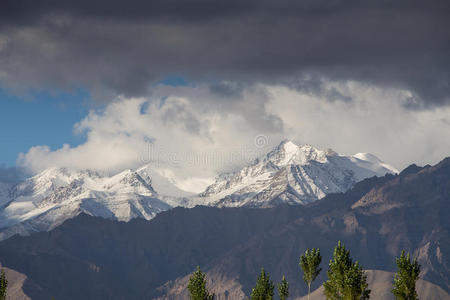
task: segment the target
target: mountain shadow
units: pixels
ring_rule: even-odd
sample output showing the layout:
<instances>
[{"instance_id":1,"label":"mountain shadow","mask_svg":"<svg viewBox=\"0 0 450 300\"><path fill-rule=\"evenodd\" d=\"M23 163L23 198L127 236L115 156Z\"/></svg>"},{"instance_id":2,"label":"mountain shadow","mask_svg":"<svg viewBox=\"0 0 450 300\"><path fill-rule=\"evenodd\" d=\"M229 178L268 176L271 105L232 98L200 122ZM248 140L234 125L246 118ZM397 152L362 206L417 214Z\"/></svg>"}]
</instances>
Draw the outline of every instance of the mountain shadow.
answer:
<instances>
[{"instance_id":1,"label":"mountain shadow","mask_svg":"<svg viewBox=\"0 0 450 300\"><path fill-rule=\"evenodd\" d=\"M15 236L0 243L0 260L3 265L26 275L32 285L23 284L25 293L33 299L48 299L48 294L57 299L150 299L164 296L198 265L209 274L219 274L224 281L235 282L220 296L233 295L238 288L248 295L262 266L267 270L275 281L286 275L293 298L305 295L306 289L298 263L300 254L308 247L320 247L323 257L322 272L312 288L317 288L325 278L325 271L333 249L339 239L350 249L353 258L361 263L365 269L395 271L395 258L403 248L418 257L422 267L421 278L438 285L446 292L450 292L449 265L450 244L449 239L450 157L435 166L409 168L400 174L369 178L357 184L346 193L330 194L323 199L306 206L283 205L266 209L197 207L191 209L179 208L161 213L151 220L134 219L127 223L83 215L67 221L50 232L40 232L27 237Z\"/></svg>"}]
</instances>

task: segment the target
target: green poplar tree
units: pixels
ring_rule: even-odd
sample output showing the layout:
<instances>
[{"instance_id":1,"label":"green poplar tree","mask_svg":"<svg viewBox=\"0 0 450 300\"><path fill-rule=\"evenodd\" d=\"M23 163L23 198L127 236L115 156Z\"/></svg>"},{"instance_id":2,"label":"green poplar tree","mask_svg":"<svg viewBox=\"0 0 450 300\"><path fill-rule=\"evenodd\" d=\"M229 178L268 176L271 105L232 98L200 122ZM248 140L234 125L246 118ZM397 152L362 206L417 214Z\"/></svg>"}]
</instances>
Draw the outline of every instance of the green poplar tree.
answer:
<instances>
[{"instance_id":1,"label":"green poplar tree","mask_svg":"<svg viewBox=\"0 0 450 300\"><path fill-rule=\"evenodd\" d=\"M288 298L289 294L289 286L287 281L286 280L285 276L283 276L282 279L281 283L278 284L277 289L278 287L278 292L280 300L285 300Z\"/></svg>"},{"instance_id":2,"label":"green poplar tree","mask_svg":"<svg viewBox=\"0 0 450 300\"><path fill-rule=\"evenodd\" d=\"M404 250L403 250L400 257L396 259L396 263L398 268L398 272L394 277L394 287L392 290L392 292L397 299L402 300L418 300L418 295L415 288L416 281L419 279L420 269L420 265L417 261L417 259L411 260L409 252L406 256Z\"/></svg>"},{"instance_id":3,"label":"green poplar tree","mask_svg":"<svg viewBox=\"0 0 450 300\"><path fill-rule=\"evenodd\" d=\"M8 283L4 269L2 269L0 273L0 300L4 300L6 299L7 291L7 287Z\"/></svg>"},{"instance_id":4,"label":"green poplar tree","mask_svg":"<svg viewBox=\"0 0 450 300\"><path fill-rule=\"evenodd\" d=\"M273 300L274 288L273 282L270 280L270 276L264 270L262 267L261 272L261 273L258 278L255 286L252 290L251 296L251 300Z\"/></svg>"},{"instance_id":5,"label":"green poplar tree","mask_svg":"<svg viewBox=\"0 0 450 300\"><path fill-rule=\"evenodd\" d=\"M194 273L190 278L189 280L188 289L190 293L190 296L191 300L213 300L214 298L214 294L209 293L206 287L206 274L201 271L200 267L197 267L196 271Z\"/></svg>"},{"instance_id":6,"label":"green poplar tree","mask_svg":"<svg viewBox=\"0 0 450 300\"><path fill-rule=\"evenodd\" d=\"M303 255L301 255L299 264L302 269L304 274L303 278L308 287L308 300L309 298L311 285L312 283L320 273L321 269L319 266L322 260L321 254L320 253L320 249L311 249L313 250L307 249Z\"/></svg>"},{"instance_id":7,"label":"green poplar tree","mask_svg":"<svg viewBox=\"0 0 450 300\"><path fill-rule=\"evenodd\" d=\"M350 251L345 249L345 246L339 241L337 246L335 247L333 255L333 260L330 260L329 269L327 272L328 279L324 284L324 293L327 299L336 300L349 300L370 299L370 291L368 288L367 277L358 262L353 262L350 256Z\"/></svg>"}]
</instances>

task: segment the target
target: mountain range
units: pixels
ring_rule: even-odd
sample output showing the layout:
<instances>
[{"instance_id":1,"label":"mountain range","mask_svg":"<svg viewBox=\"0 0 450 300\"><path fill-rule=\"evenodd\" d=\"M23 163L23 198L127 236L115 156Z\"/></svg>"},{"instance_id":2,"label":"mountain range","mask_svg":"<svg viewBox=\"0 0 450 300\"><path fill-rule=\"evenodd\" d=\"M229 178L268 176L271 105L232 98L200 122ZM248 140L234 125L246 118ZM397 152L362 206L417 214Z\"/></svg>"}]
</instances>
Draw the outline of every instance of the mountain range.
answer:
<instances>
[{"instance_id":1,"label":"mountain range","mask_svg":"<svg viewBox=\"0 0 450 300\"><path fill-rule=\"evenodd\" d=\"M282 203L291 204L307 204L322 198L327 194L348 191L357 181L374 176L383 176L387 173L399 173L396 169L384 163L372 154L361 153L351 156L341 156L332 150L319 150L309 145L298 146L291 141L284 141L260 160L258 158L253 164L233 173L219 175L214 184L210 185L200 196L208 197L213 206L226 207L271 207Z\"/></svg>"},{"instance_id":2,"label":"mountain range","mask_svg":"<svg viewBox=\"0 0 450 300\"><path fill-rule=\"evenodd\" d=\"M176 207L192 207L199 205L222 207L271 207L281 204L307 204L322 198L331 193L345 192L360 180L374 176L383 176L387 173L396 174L397 170L368 153L361 153L351 156L341 156L331 150L322 151L309 145L299 146L286 139L264 157L256 160L252 164L234 172L219 175L214 183L199 195L182 190L169 178L150 165L146 165L134 170L128 170L112 175L92 170L73 170L65 168L50 168L14 186L0 182L0 239L5 239L15 234L27 235L33 232L50 230L81 213L121 221L128 221L134 218L151 219L161 212Z\"/></svg>"},{"instance_id":3,"label":"mountain range","mask_svg":"<svg viewBox=\"0 0 450 300\"><path fill-rule=\"evenodd\" d=\"M0 242L0 256L2 265L23 275L22 292L33 299L134 299L186 299L187 277L199 265L207 274L209 288L221 299L241 299L249 295L262 266L276 283L284 274L289 282L292 300L305 295L306 289L298 264L300 255L306 248L319 247L323 256L322 271L311 288L317 289L326 278L327 263L338 240L342 241L351 252L351 256L369 272L373 299L390 299L383 296L391 288L389 281L396 269L395 258L405 248L421 263L421 286L425 287L419 292L423 299L448 299L450 290L450 242L449 238L450 222L448 215L450 207L450 157L436 165L421 167L412 165L396 175L388 174L381 177L371 177L358 182L345 192L331 193L321 199L304 205L289 205L285 203L267 208L250 206L236 207L197 206L193 208L179 207L161 212L150 220L135 218L125 223L81 213L48 232L38 232L26 237L17 235Z\"/></svg>"}]
</instances>

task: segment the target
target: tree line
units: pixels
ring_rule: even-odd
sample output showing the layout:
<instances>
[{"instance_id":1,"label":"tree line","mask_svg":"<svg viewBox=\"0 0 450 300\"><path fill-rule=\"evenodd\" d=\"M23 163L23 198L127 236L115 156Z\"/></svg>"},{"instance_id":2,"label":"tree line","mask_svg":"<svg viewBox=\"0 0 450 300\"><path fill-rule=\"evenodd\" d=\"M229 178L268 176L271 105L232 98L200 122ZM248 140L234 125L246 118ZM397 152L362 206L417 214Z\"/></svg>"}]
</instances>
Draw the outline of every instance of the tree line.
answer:
<instances>
[{"instance_id":1,"label":"tree line","mask_svg":"<svg viewBox=\"0 0 450 300\"><path fill-rule=\"evenodd\" d=\"M1 269L0 276L0 300L5 300L6 298L8 282L6 276L4 269Z\"/></svg>"},{"instance_id":2,"label":"tree line","mask_svg":"<svg viewBox=\"0 0 450 300\"><path fill-rule=\"evenodd\" d=\"M325 299L334 300L365 300L370 298L370 289L368 289L367 277L362 267L357 261L353 262L348 249L339 241L333 252L333 259L330 260L327 273L328 280L323 283ZM397 300L418 300L418 295L415 286L419 276L420 270L420 266L416 258L411 260L410 253L406 254L402 251L400 257L396 258L397 272L394 277L393 288L391 291ZM308 249L300 257L299 265L303 272L303 278L308 289L308 300L310 295L312 282L317 278L321 271L320 265L322 261L322 257L319 249ZM206 275L198 266L196 270L189 280L188 288L191 300L214 300L215 295L209 292L206 286ZM275 286L268 273L262 268L260 274L257 279L255 286L252 290L249 300L272 300L274 296L274 292ZM287 300L289 296L289 285L284 275L281 281L277 286L278 295L281 300ZM0 270L0 300L6 300L8 282L4 270Z\"/></svg>"},{"instance_id":3,"label":"tree line","mask_svg":"<svg viewBox=\"0 0 450 300\"><path fill-rule=\"evenodd\" d=\"M339 241L333 252L333 259L331 259L328 266L327 275L328 279L323 284L325 298L331 300L363 300L370 299L370 289L368 289L367 277L362 267L357 261L353 261L350 255L350 251ZM394 277L392 293L397 300L418 300L418 296L415 285L419 278L420 266L416 258L411 260L410 253L406 254L402 251L400 257L396 257L397 272ZM299 265L303 272L303 278L308 290L308 300L311 292L311 284L317 277L321 271L320 265L322 261L322 257L319 249L314 248L308 249L300 257ZM189 280L188 288L191 300L213 300L215 295L209 292L206 286L206 275L198 266L196 270ZM249 300L272 300L274 297L275 286L268 273L262 268L255 285L251 293ZM277 284L278 297L282 300L287 300L289 296L289 285L284 275L281 282Z\"/></svg>"}]
</instances>

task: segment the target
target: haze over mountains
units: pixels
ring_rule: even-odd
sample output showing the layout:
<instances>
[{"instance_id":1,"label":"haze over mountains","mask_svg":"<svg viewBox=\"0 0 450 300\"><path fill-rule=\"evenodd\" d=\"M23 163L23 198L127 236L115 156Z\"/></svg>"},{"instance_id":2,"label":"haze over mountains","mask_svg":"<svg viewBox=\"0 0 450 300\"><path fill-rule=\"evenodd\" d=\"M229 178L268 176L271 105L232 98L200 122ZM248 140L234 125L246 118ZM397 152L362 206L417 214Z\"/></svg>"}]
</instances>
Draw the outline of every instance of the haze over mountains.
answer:
<instances>
[{"instance_id":1,"label":"haze over mountains","mask_svg":"<svg viewBox=\"0 0 450 300\"><path fill-rule=\"evenodd\" d=\"M288 278L293 299L305 295L306 290L298 264L299 255L308 247L320 247L324 258L321 266L326 270L326 265L338 240L342 240L351 251L351 255L369 270L395 271L395 258L403 248L419 259L421 266L421 277L429 288L420 294L427 299L446 299L450 290L449 235L450 225L448 214L450 207L450 157L435 166L420 167L412 165L399 174L368 178L356 184L346 192L329 194L321 200L305 205L278 205L270 208L234 207L214 207L176 208L159 214L149 222L139 217L125 223L82 214L67 221L49 232L40 232L27 237L15 236L0 243L0 256L4 265L27 276L23 286L23 291L33 299L47 299L52 296L58 299L97 299L101 298L120 299L186 299L186 278L198 264L206 271L211 289L222 299L240 299L249 294L261 267L265 268L276 282L284 275ZM382 277L386 277L383 272L371 271L371 286ZM326 277L324 270L312 288L317 288ZM384 279L382 289L391 288Z\"/></svg>"},{"instance_id":2,"label":"haze over mountains","mask_svg":"<svg viewBox=\"0 0 450 300\"><path fill-rule=\"evenodd\" d=\"M399 172L369 153L361 153L351 156L341 156L331 150L322 151L309 145L299 146L287 139L262 158L236 172L218 176L215 182L199 195L180 190L173 181L148 165L134 170L127 170L112 176L92 170L74 170L66 168L50 168L14 186L0 184L0 238L5 239L17 233L26 234L36 231L48 231L81 213L122 221L128 221L134 218L150 219L161 212L177 206L190 207L201 205L224 207L272 207L283 203L290 204L307 204L322 198L328 194L347 191L357 182L365 178Z\"/></svg>"}]
</instances>

